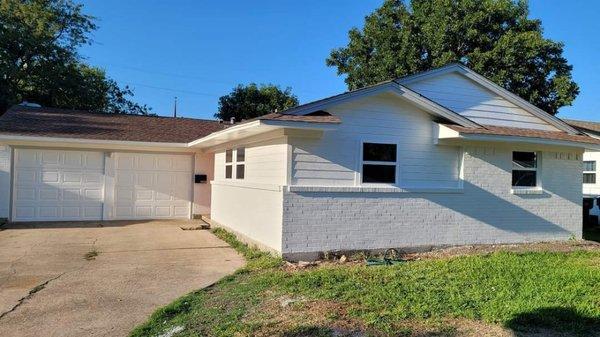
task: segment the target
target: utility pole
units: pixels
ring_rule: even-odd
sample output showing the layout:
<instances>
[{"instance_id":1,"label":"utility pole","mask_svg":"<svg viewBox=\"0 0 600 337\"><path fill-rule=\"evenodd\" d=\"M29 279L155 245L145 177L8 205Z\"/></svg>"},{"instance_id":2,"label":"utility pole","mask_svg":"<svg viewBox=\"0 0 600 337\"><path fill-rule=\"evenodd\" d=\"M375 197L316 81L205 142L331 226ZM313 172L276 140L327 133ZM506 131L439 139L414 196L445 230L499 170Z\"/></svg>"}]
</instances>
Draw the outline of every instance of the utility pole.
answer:
<instances>
[{"instance_id":1,"label":"utility pole","mask_svg":"<svg viewBox=\"0 0 600 337\"><path fill-rule=\"evenodd\" d=\"M174 97L174 108L173 117L176 118L177 118L177 97Z\"/></svg>"}]
</instances>

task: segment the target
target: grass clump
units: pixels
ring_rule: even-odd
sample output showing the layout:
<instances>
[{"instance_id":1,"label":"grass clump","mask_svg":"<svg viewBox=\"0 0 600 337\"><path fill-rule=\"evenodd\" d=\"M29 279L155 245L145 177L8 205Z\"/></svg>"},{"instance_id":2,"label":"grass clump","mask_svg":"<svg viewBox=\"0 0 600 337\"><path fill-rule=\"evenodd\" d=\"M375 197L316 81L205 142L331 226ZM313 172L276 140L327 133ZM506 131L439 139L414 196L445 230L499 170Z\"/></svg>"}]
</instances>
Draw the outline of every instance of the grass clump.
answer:
<instances>
[{"instance_id":1,"label":"grass clump","mask_svg":"<svg viewBox=\"0 0 600 337\"><path fill-rule=\"evenodd\" d=\"M190 294L159 310L143 325L134 330L131 336L157 336L171 326L182 325L186 329L175 336L351 336L358 329L362 335L383 336L461 336L467 321L470 330L474 324L484 324L484 330L497 329L499 334L519 330L519 336L527 336L528 331L546 331L567 336L590 336L600 330L600 251L510 253L498 252L491 254L409 262L393 266L368 267L358 264L343 265L325 264L320 267L289 271L281 267L282 260L240 242L231 233L218 229L213 232L247 258L247 265L239 272L222 280L213 286Z\"/></svg>"}]
</instances>

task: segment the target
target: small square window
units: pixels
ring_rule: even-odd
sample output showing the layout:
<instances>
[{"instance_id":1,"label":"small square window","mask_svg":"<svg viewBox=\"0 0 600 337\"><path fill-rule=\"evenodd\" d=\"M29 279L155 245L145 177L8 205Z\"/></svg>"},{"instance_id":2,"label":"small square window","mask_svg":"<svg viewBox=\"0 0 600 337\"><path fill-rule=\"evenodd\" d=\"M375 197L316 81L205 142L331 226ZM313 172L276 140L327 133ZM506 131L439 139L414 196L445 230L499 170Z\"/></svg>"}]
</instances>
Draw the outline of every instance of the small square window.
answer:
<instances>
[{"instance_id":1,"label":"small square window","mask_svg":"<svg viewBox=\"0 0 600 337\"><path fill-rule=\"evenodd\" d=\"M225 168L225 178L227 179L231 179L232 177L232 165L226 165Z\"/></svg>"},{"instance_id":2,"label":"small square window","mask_svg":"<svg viewBox=\"0 0 600 337\"><path fill-rule=\"evenodd\" d=\"M394 184L396 183L396 172L397 150L397 144L369 143L363 143L362 182L367 183Z\"/></svg>"},{"instance_id":3,"label":"small square window","mask_svg":"<svg viewBox=\"0 0 600 337\"><path fill-rule=\"evenodd\" d=\"M244 179L245 171L245 165L243 164L238 164L236 167L236 179Z\"/></svg>"},{"instance_id":4,"label":"small square window","mask_svg":"<svg viewBox=\"0 0 600 337\"><path fill-rule=\"evenodd\" d=\"M584 161L583 164L583 171L596 171L596 161Z\"/></svg>"},{"instance_id":5,"label":"small square window","mask_svg":"<svg viewBox=\"0 0 600 337\"><path fill-rule=\"evenodd\" d=\"M586 184L595 184L596 182L596 174L594 173L583 173L583 183Z\"/></svg>"},{"instance_id":6,"label":"small square window","mask_svg":"<svg viewBox=\"0 0 600 337\"><path fill-rule=\"evenodd\" d=\"M236 161L239 162L244 162L245 160L245 148L238 148L236 151Z\"/></svg>"},{"instance_id":7,"label":"small square window","mask_svg":"<svg viewBox=\"0 0 600 337\"><path fill-rule=\"evenodd\" d=\"M225 162L227 163L231 163L233 158L233 151L231 150L226 150L225 155Z\"/></svg>"}]
</instances>

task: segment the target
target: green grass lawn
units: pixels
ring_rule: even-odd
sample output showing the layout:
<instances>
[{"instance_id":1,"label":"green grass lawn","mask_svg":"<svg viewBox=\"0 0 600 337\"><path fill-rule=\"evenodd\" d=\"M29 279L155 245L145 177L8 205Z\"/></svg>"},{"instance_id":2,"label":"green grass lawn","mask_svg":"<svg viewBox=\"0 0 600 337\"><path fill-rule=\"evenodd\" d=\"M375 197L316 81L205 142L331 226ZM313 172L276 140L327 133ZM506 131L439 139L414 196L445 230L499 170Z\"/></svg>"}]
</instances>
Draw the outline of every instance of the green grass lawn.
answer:
<instances>
[{"instance_id":1,"label":"green grass lawn","mask_svg":"<svg viewBox=\"0 0 600 337\"><path fill-rule=\"evenodd\" d=\"M465 325L477 329L479 323L488 334L493 328L503 333L509 330L524 333L534 330L577 336L587 336L600 332L600 251L581 251L566 253L539 252L519 253L498 252L486 255L458 257L445 259L414 261L391 267L367 267L360 264L339 265L329 264L304 270L288 271L281 266L281 260L241 244L231 235L221 230L214 230L216 234L232 245L248 259L247 266L213 286L190 294L159 310L144 324L133 331L131 336L157 336L175 326L185 327L177 336L330 336L359 329L364 335L383 336L458 336Z\"/></svg>"}]
</instances>

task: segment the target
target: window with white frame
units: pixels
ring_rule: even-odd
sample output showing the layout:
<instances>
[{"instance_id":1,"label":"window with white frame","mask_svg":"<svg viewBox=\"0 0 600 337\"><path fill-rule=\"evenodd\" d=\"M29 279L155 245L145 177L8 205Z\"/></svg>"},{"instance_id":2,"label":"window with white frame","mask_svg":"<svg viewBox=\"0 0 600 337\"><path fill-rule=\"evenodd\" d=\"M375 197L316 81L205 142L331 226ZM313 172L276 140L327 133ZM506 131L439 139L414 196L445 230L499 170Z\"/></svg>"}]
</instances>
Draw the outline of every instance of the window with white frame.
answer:
<instances>
[{"instance_id":1,"label":"window with white frame","mask_svg":"<svg viewBox=\"0 0 600 337\"><path fill-rule=\"evenodd\" d=\"M362 150L362 183L371 183L394 184L396 183L397 159L397 145L388 143L374 143L364 142Z\"/></svg>"},{"instance_id":2,"label":"window with white frame","mask_svg":"<svg viewBox=\"0 0 600 337\"><path fill-rule=\"evenodd\" d=\"M233 174L233 150L226 150L225 155L225 178L227 179L231 179Z\"/></svg>"},{"instance_id":3,"label":"window with white frame","mask_svg":"<svg viewBox=\"0 0 600 337\"><path fill-rule=\"evenodd\" d=\"M236 179L244 179L245 173L245 148L240 148L236 149Z\"/></svg>"},{"instance_id":4,"label":"window with white frame","mask_svg":"<svg viewBox=\"0 0 600 337\"><path fill-rule=\"evenodd\" d=\"M534 187L538 186L538 157L536 152L528 152L514 151L512 154L512 187Z\"/></svg>"},{"instance_id":5,"label":"window with white frame","mask_svg":"<svg viewBox=\"0 0 600 337\"><path fill-rule=\"evenodd\" d=\"M584 161L583 164L583 183L586 184L595 184L596 182L596 161Z\"/></svg>"},{"instance_id":6,"label":"window with white frame","mask_svg":"<svg viewBox=\"0 0 600 337\"><path fill-rule=\"evenodd\" d=\"M245 148L238 148L234 150L230 149L225 151L225 179L232 179L234 175L234 169L235 171L235 179L244 179L245 175Z\"/></svg>"}]
</instances>

